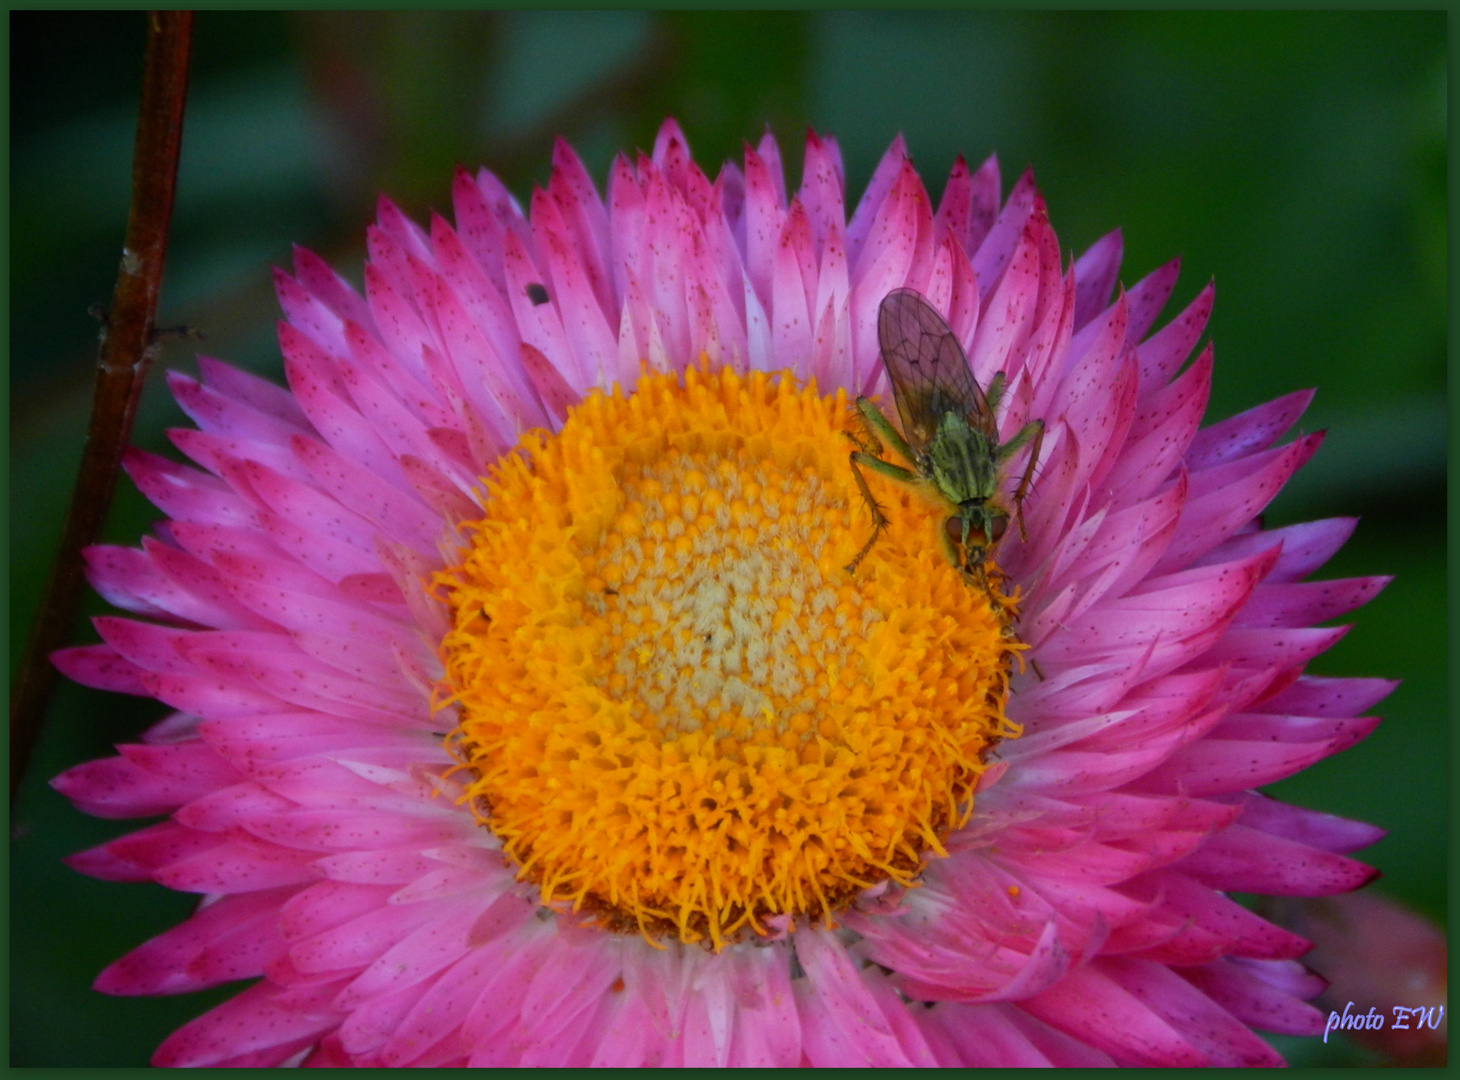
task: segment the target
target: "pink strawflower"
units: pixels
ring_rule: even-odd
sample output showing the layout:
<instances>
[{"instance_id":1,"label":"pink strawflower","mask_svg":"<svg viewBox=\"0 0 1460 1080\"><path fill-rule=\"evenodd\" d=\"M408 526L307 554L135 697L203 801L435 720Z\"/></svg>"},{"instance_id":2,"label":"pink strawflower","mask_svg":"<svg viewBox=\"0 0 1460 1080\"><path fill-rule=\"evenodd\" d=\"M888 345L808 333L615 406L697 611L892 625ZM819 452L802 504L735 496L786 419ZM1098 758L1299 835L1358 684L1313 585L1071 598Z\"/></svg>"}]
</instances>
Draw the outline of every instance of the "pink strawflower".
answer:
<instances>
[{"instance_id":1,"label":"pink strawflower","mask_svg":"<svg viewBox=\"0 0 1460 1080\"><path fill-rule=\"evenodd\" d=\"M139 617L95 620L104 643L58 653L61 670L89 686L155 697L178 711L117 757L70 769L54 785L90 814L167 820L72 858L83 873L199 893L194 917L112 964L95 984L106 994L162 994L259 979L164 1042L155 1065L1278 1065L1282 1059L1252 1030L1321 1035L1303 940L1250 913L1229 892L1317 896L1359 888L1374 872L1347 857L1381 831L1277 802L1254 791L1362 740L1392 682L1304 676L1304 666L1345 632L1316 626L1367 602L1385 583L1377 578L1305 583L1353 531L1350 518L1264 531L1257 516L1321 440L1313 434L1276 446L1312 397L1301 391L1199 431L1213 369L1210 345L1185 367L1211 312L1212 287L1152 334L1178 275L1176 261L1117 291L1121 236L1111 232L1067 268L1031 174L1001 204L998 164L955 165L936 210L898 138L848 221L836 142L808 134L802 188L789 202L771 137L709 181L670 120L649 157L615 160L604 199L565 143L526 215L490 172L455 177L455 228L437 216L424 231L385 200L370 234L364 298L308 251L277 277L288 391L205 357L199 382L174 372L170 387L196 426L172 437L199 470L134 450L127 470L167 519L140 549L92 548L89 577L104 598ZM881 476L872 483L891 523L853 575L843 567L871 532L847 462L850 397L868 393L892 409L878 343L878 305L896 288L912 287L948 318L982 387L1007 374L998 420L1003 440L1038 418L1045 433L1021 519L995 550L994 590L969 583L939 551L944 509Z\"/></svg>"}]
</instances>

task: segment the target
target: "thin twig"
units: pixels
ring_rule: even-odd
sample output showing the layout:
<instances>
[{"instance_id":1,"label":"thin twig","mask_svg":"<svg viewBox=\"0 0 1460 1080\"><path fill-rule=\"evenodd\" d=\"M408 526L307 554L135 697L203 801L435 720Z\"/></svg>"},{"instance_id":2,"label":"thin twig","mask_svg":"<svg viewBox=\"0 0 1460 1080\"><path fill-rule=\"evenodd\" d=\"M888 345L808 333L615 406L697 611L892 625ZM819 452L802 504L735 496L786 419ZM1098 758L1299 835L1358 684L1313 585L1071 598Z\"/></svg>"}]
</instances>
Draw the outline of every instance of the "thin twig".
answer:
<instances>
[{"instance_id":1,"label":"thin twig","mask_svg":"<svg viewBox=\"0 0 1460 1080\"><path fill-rule=\"evenodd\" d=\"M110 312L103 327L90 424L66 525L24 660L12 692L10 792L12 807L34 745L57 674L48 657L68 641L84 591L81 551L97 539L107 515L123 450L128 442L145 371L155 349L154 321L177 174L193 20L191 12L150 12L140 109L133 165L133 193L121 263Z\"/></svg>"}]
</instances>

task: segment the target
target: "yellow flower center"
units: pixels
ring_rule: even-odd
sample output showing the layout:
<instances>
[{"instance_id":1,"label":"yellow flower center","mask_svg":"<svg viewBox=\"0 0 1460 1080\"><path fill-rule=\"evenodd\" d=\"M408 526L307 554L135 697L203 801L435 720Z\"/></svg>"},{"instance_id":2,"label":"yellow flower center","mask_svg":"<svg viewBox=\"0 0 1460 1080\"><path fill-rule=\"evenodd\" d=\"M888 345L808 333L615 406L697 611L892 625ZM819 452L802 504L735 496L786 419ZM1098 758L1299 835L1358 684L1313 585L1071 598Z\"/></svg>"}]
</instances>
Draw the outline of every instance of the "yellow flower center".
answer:
<instances>
[{"instance_id":1,"label":"yellow flower center","mask_svg":"<svg viewBox=\"0 0 1460 1080\"><path fill-rule=\"evenodd\" d=\"M435 582L454 623L441 648L446 674L443 699L460 709L449 745L465 769L470 806L545 903L588 910L610 929L720 946L737 937L801 920L830 924L833 912L881 881L912 885L926 855L944 853L939 837L967 820L983 756L997 741L1020 733L1003 715L1012 656L1011 605L997 609L946 560L938 538L949 509L913 486L869 478L891 523L853 575L844 569L872 531L848 461L846 393L825 397L786 374L739 376L727 370L643 377L633 395L590 394L555 436L535 431L485 479L485 517L465 527L468 545Z\"/></svg>"}]
</instances>

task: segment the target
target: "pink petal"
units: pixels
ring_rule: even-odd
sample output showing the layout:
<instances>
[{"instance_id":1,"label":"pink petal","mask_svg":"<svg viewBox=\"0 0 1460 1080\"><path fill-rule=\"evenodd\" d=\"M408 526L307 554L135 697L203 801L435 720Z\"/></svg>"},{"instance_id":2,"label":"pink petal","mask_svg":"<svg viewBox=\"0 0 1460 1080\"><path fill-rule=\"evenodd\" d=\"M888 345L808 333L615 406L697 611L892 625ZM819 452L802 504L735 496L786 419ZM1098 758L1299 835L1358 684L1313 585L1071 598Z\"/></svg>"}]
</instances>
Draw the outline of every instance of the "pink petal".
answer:
<instances>
[{"instance_id":1,"label":"pink petal","mask_svg":"<svg viewBox=\"0 0 1460 1080\"><path fill-rule=\"evenodd\" d=\"M1353 860L1260 832L1242 825L1234 825L1209 840L1203 848L1183 861L1179 869L1195 879L1225 890L1283 895L1314 896L1353 890L1373 879L1377 872Z\"/></svg>"},{"instance_id":2,"label":"pink petal","mask_svg":"<svg viewBox=\"0 0 1460 1080\"><path fill-rule=\"evenodd\" d=\"M352 321L368 327L371 323L368 304L349 283L328 265L320 256L296 244L292 249L296 280L312 295L321 301L342 321Z\"/></svg>"},{"instance_id":3,"label":"pink petal","mask_svg":"<svg viewBox=\"0 0 1460 1080\"><path fill-rule=\"evenodd\" d=\"M1152 495L1176 470L1197 431L1208 400L1213 357L1209 346L1192 365L1176 380L1139 403L1118 462L1103 482L1117 506L1126 506Z\"/></svg>"},{"instance_id":4,"label":"pink petal","mask_svg":"<svg viewBox=\"0 0 1460 1080\"><path fill-rule=\"evenodd\" d=\"M468 954L467 934L478 913L474 904L456 903L448 906L435 905L434 917L397 937L388 949L376 958L338 996L335 1003L341 1009L350 1010L376 997L391 994L402 988L414 986L456 964Z\"/></svg>"},{"instance_id":5,"label":"pink petal","mask_svg":"<svg viewBox=\"0 0 1460 1080\"><path fill-rule=\"evenodd\" d=\"M408 937L441 913L440 905L381 905L379 889L362 889L356 882L350 887L358 890L359 906L372 905L357 916L335 926L321 929L306 937L300 937L304 929L295 924L290 949L291 961L303 972L354 972L385 954L395 943ZM313 886L310 892L325 885L339 887L343 883L332 881Z\"/></svg>"},{"instance_id":6,"label":"pink petal","mask_svg":"<svg viewBox=\"0 0 1460 1080\"><path fill-rule=\"evenodd\" d=\"M198 360L199 370L204 384L225 397L242 402L258 412L274 417L286 424L308 431L308 422L297 402L285 389L260 377L212 358L199 355Z\"/></svg>"},{"instance_id":7,"label":"pink petal","mask_svg":"<svg viewBox=\"0 0 1460 1080\"><path fill-rule=\"evenodd\" d=\"M1137 282L1127 293L1127 302L1130 314L1128 341L1134 344L1144 339L1170 297L1179 276L1181 261L1178 257L1159 267ZM1143 386L1149 385L1144 378L1148 369L1142 364Z\"/></svg>"},{"instance_id":8,"label":"pink petal","mask_svg":"<svg viewBox=\"0 0 1460 1080\"><path fill-rule=\"evenodd\" d=\"M1267 448L1299 419L1313 398L1314 390L1295 392L1224 420L1201 431L1193 441L1187 456L1189 468L1203 469L1247 456Z\"/></svg>"},{"instance_id":9,"label":"pink petal","mask_svg":"<svg viewBox=\"0 0 1460 1080\"><path fill-rule=\"evenodd\" d=\"M852 267L858 266L864 245L885 200L902 172L903 165L908 156L905 144L900 133L894 140L875 168L862 197L858 203L846 228L847 260Z\"/></svg>"},{"instance_id":10,"label":"pink petal","mask_svg":"<svg viewBox=\"0 0 1460 1080\"><path fill-rule=\"evenodd\" d=\"M1246 1067L1282 1065L1282 1059L1275 1051L1235 1019L1164 966L1142 961L1108 958L1101 965L1114 981L1184 1037L1213 1066Z\"/></svg>"},{"instance_id":11,"label":"pink petal","mask_svg":"<svg viewBox=\"0 0 1460 1080\"><path fill-rule=\"evenodd\" d=\"M1120 1065L1202 1066L1209 1061L1185 1036L1186 1032L1154 1014L1147 1005L1113 980L1101 967L1091 965L1072 971L1067 978L1040 995L1022 1002L1020 1006L1034 1017L1096 1049L1110 1055Z\"/></svg>"},{"instance_id":12,"label":"pink petal","mask_svg":"<svg viewBox=\"0 0 1460 1080\"><path fill-rule=\"evenodd\" d=\"M330 988L321 986L291 991L260 982L178 1030L163 1043L152 1059L155 1067L206 1066L224 1064L251 1053L250 1065L277 1064L339 1022L338 1015L329 1008Z\"/></svg>"},{"instance_id":13,"label":"pink petal","mask_svg":"<svg viewBox=\"0 0 1460 1080\"><path fill-rule=\"evenodd\" d=\"M572 230L576 249L584 255L583 268L593 292L605 314L610 314L617 308L609 270L609 223L605 208L582 161L565 140L560 138L555 141L553 151L553 170L548 191L556 203L565 224Z\"/></svg>"},{"instance_id":14,"label":"pink petal","mask_svg":"<svg viewBox=\"0 0 1460 1080\"><path fill-rule=\"evenodd\" d=\"M279 334L290 386L314 426L337 451L386 478L402 478L395 457L383 440L353 406L347 403L343 384L336 375L323 369L327 359L293 329L281 324Z\"/></svg>"},{"instance_id":15,"label":"pink petal","mask_svg":"<svg viewBox=\"0 0 1460 1080\"><path fill-rule=\"evenodd\" d=\"M1116 283L1123 252L1123 235L1118 228L1101 237L1075 261L1076 296L1074 327L1077 331L1108 307Z\"/></svg>"},{"instance_id":16,"label":"pink petal","mask_svg":"<svg viewBox=\"0 0 1460 1080\"><path fill-rule=\"evenodd\" d=\"M589 1025L585 1025L596 1037L596 1045L587 1063L591 1067L613 1066L623 1068L635 1068L646 1064L647 1045L651 1037L651 1024L642 1002L637 996L625 993L625 988L610 988L598 1015Z\"/></svg>"},{"instance_id":17,"label":"pink petal","mask_svg":"<svg viewBox=\"0 0 1460 1080\"><path fill-rule=\"evenodd\" d=\"M824 261L828 239L834 234L840 235L845 228L844 190L837 163L834 156L834 144L830 145L808 128L801 186L798 197L806 212L811 229L816 252Z\"/></svg>"},{"instance_id":18,"label":"pink petal","mask_svg":"<svg viewBox=\"0 0 1460 1080\"><path fill-rule=\"evenodd\" d=\"M915 1064L894 1034L893 1027L843 947L829 935L804 931L796 940L797 953L807 977L794 983L806 1057L813 1066L862 1064L874 1066L907 1066Z\"/></svg>"},{"instance_id":19,"label":"pink petal","mask_svg":"<svg viewBox=\"0 0 1460 1080\"><path fill-rule=\"evenodd\" d=\"M1234 962L1218 961L1204 966L1181 969L1178 973L1214 1002L1240 1021L1258 1029L1296 1036L1315 1036L1321 1034L1324 1022L1323 1014L1316 1009L1295 999L1286 992L1275 988L1250 975Z\"/></svg>"},{"instance_id":20,"label":"pink petal","mask_svg":"<svg viewBox=\"0 0 1460 1080\"><path fill-rule=\"evenodd\" d=\"M60 672L68 678L94 688L135 695L145 695L149 692L140 677L141 673L137 666L120 656L109 645L93 645L59 650L51 655L50 660ZM75 795L66 789L61 792L75 799L81 795L81 789L77 787Z\"/></svg>"},{"instance_id":21,"label":"pink petal","mask_svg":"<svg viewBox=\"0 0 1460 1080\"><path fill-rule=\"evenodd\" d=\"M800 1024L785 951L779 947L737 951L735 971L729 976L734 984L737 1006L734 1032L727 1064L731 1067L784 1066L800 1065L802 1057Z\"/></svg>"},{"instance_id":22,"label":"pink petal","mask_svg":"<svg viewBox=\"0 0 1460 1080\"><path fill-rule=\"evenodd\" d=\"M548 954L553 938L540 932L516 934L517 940L494 971L494 977L477 998L462 1025L462 1036L472 1048L470 1064L475 1067L493 1064L517 1064L525 1047L509 1036L521 1010L520 987L529 980Z\"/></svg>"},{"instance_id":23,"label":"pink petal","mask_svg":"<svg viewBox=\"0 0 1460 1080\"><path fill-rule=\"evenodd\" d=\"M365 276L366 292L374 324L384 345L394 359L413 375L419 376L423 371L422 360L423 348L437 344L411 300L403 293L411 288L404 258L396 254L400 264L392 267L387 260L392 256L373 243L372 262L367 264ZM379 233L372 230L371 239L379 240Z\"/></svg>"},{"instance_id":24,"label":"pink petal","mask_svg":"<svg viewBox=\"0 0 1460 1080\"><path fill-rule=\"evenodd\" d=\"M604 385L616 368L616 343L593 283L555 203L546 193L539 190L534 194L532 217L540 248L544 252L554 288L552 298L560 312L568 341L594 385Z\"/></svg>"},{"instance_id":25,"label":"pink petal","mask_svg":"<svg viewBox=\"0 0 1460 1080\"><path fill-rule=\"evenodd\" d=\"M1000 208L1001 184L997 155L990 155L973 175L971 179L971 202L967 237L960 238L964 250L971 253L979 250L993 226Z\"/></svg>"},{"instance_id":26,"label":"pink petal","mask_svg":"<svg viewBox=\"0 0 1460 1080\"><path fill-rule=\"evenodd\" d=\"M286 420L254 408L241 401L226 396L173 370L167 377L169 389L185 412L204 431L253 440L284 444L292 434L308 434L309 426L290 420Z\"/></svg>"},{"instance_id":27,"label":"pink petal","mask_svg":"<svg viewBox=\"0 0 1460 1080\"><path fill-rule=\"evenodd\" d=\"M1297 584L1265 584L1258 589L1237 620L1238 625L1254 627L1298 627L1331 620L1365 604L1380 592L1393 578L1387 576L1334 580Z\"/></svg>"},{"instance_id":28,"label":"pink petal","mask_svg":"<svg viewBox=\"0 0 1460 1080\"><path fill-rule=\"evenodd\" d=\"M502 253L503 225L499 219L500 207L490 206L483 190L465 169L458 168L453 178L452 190L453 210L459 234L463 242L498 290L505 290Z\"/></svg>"},{"instance_id":29,"label":"pink petal","mask_svg":"<svg viewBox=\"0 0 1460 1080\"><path fill-rule=\"evenodd\" d=\"M966 161L960 153L954 162L934 216L936 237L940 242L946 237L950 236L956 239L960 247L967 239L972 208L972 180Z\"/></svg>"},{"instance_id":30,"label":"pink petal","mask_svg":"<svg viewBox=\"0 0 1460 1080\"><path fill-rule=\"evenodd\" d=\"M293 894L281 907L279 915L281 928L293 944L293 949L299 949L307 938L383 907L390 894L390 887L366 886L334 881L321 881Z\"/></svg>"},{"instance_id":31,"label":"pink petal","mask_svg":"<svg viewBox=\"0 0 1460 1080\"><path fill-rule=\"evenodd\" d=\"M144 451L130 449L124 454L123 465L143 495L173 520L237 524L249 523L255 519L255 511L223 483L197 471Z\"/></svg>"},{"instance_id":32,"label":"pink petal","mask_svg":"<svg viewBox=\"0 0 1460 1080\"><path fill-rule=\"evenodd\" d=\"M1329 629L1234 629L1225 634L1204 659L1208 662L1229 664L1239 668L1276 670L1299 667L1330 647L1347 634L1348 626Z\"/></svg>"},{"instance_id":33,"label":"pink petal","mask_svg":"<svg viewBox=\"0 0 1460 1080\"><path fill-rule=\"evenodd\" d=\"M1319 439L1310 436L1279 450L1265 452L1240 462L1242 473L1229 479L1214 474L1225 467L1192 474L1190 494L1177 533L1155 572L1162 573L1186 564L1206 553L1260 513L1295 470L1316 451Z\"/></svg>"},{"instance_id":34,"label":"pink petal","mask_svg":"<svg viewBox=\"0 0 1460 1080\"><path fill-rule=\"evenodd\" d=\"M416 1001L380 1048L381 1059L384 1064L396 1067L408 1066L424 1067L423 1051L434 1048L445 1054L463 1053L467 1050L459 1036L460 1024L481 991L494 977L491 960L477 953L464 958L438 978L424 993L416 995Z\"/></svg>"},{"instance_id":35,"label":"pink petal","mask_svg":"<svg viewBox=\"0 0 1460 1080\"><path fill-rule=\"evenodd\" d=\"M1281 554L1267 580L1274 583L1300 580L1322 566L1352 534L1358 519L1336 518L1270 530L1241 533L1220 544L1195 561L1192 565L1204 565L1280 546Z\"/></svg>"},{"instance_id":36,"label":"pink petal","mask_svg":"<svg viewBox=\"0 0 1460 1080\"><path fill-rule=\"evenodd\" d=\"M140 946L105 969L95 982L95 989L107 994L135 995L190 992L225 982L258 976L284 946L277 923L278 906L291 890L245 893L223 897L200 908L190 919Z\"/></svg>"},{"instance_id":37,"label":"pink petal","mask_svg":"<svg viewBox=\"0 0 1460 1080\"><path fill-rule=\"evenodd\" d=\"M520 989L522 1033L529 1042L546 1049L563 1040L573 1024L595 1006L620 974L619 949L601 935L594 935L572 947L564 941L538 968L528 983ZM524 1065L532 1062L530 1055L524 1058Z\"/></svg>"},{"instance_id":38,"label":"pink petal","mask_svg":"<svg viewBox=\"0 0 1460 1080\"><path fill-rule=\"evenodd\" d=\"M1016 1008L1005 1006L975 1008L954 1004L938 1006L929 1013L957 1046L957 1058L947 1063L977 1067L1109 1067L1113 1064L1109 1056L1061 1033Z\"/></svg>"},{"instance_id":39,"label":"pink petal","mask_svg":"<svg viewBox=\"0 0 1460 1080\"><path fill-rule=\"evenodd\" d=\"M1218 955L1229 954L1254 958L1292 958L1303 955L1310 947L1307 941L1267 921L1216 891L1175 870L1161 870L1123 886L1124 890L1134 895L1148 894L1159 900L1159 910L1168 925L1184 935L1189 934L1219 944Z\"/></svg>"},{"instance_id":40,"label":"pink petal","mask_svg":"<svg viewBox=\"0 0 1460 1080\"><path fill-rule=\"evenodd\" d=\"M346 853L322 857L314 865L325 876L333 880L365 885L391 884L405 885L435 868L435 864L414 849L410 847Z\"/></svg>"},{"instance_id":41,"label":"pink petal","mask_svg":"<svg viewBox=\"0 0 1460 1080\"><path fill-rule=\"evenodd\" d=\"M653 162L673 178L676 183L681 182L680 172L688 167L689 158L687 140L678 122L672 117L667 117L660 125L656 135L652 158Z\"/></svg>"},{"instance_id":42,"label":"pink petal","mask_svg":"<svg viewBox=\"0 0 1460 1080\"><path fill-rule=\"evenodd\" d=\"M1016 247L1011 253L1008 268L995 287L991 278L980 275L978 279L981 294L987 297L969 353L970 367L981 385L986 385L996 371L1004 370L1009 357L1026 339L1037 300L1040 272L1038 248L1039 221L1032 215L1019 235Z\"/></svg>"},{"instance_id":43,"label":"pink petal","mask_svg":"<svg viewBox=\"0 0 1460 1080\"><path fill-rule=\"evenodd\" d=\"M1346 854L1366 847L1383 838L1387 830L1369 824L1348 820L1313 810L1288 805L1255 792L1245 792L1228 798L1243 808L1241 820L1243 825L1308 846L1335 853Z\"/></svg>"},{"instance_id":44,"label":"pink petal","mask_svg":"<svg viewBox=\"0 0 1460 1080\"><path fill-rule=\"evenodd\" d=\"M783 226L783 202L778 199L770 169L760 156L747 146L745 152L745 235L744 250L747 276L762 304L770 304L772 299L772 279L775 256Z\"/></svg>"},{"instance_id":45,"label":"pink petal","mask_svg":"<svg viewBox=\"0 0 1460 1080\"><path fill-rule=\"evenodd\" d=\"M802 379L808 377L813 328L807 298L814 297L816 276L809 223L799 201L793 201L773 259L771 297L774 347L778 362L791 369Z\"/></svg>"},{"instance_id":46,"label":"pink petal","mask_svg":"<svg viewBox=\"0 0 1460 1080\"><path fill-rule=\"evenodd\" d=\"M998 168L996 160L991 157L974 177L974 196L969 239L965 249L972 255L973 266L982 293L989 295L994 291L1025 231L1026 223L1041 200L1035 184L1032 170L1026 170L1015 184L1007 200L982 237L977 235L986 217L982 210L989 195L993 195L993 205L997 208Z\"/></svg>"},{"instance_id":47,"label":"pink petal","mask_svg":"<svg viewBox=\"0 0 1460 1080\"><path fill-rule=\"evenodd\" d=\"M211 792L192 800L173 815L177 824L206 833L224 833L254 819L255 815L263 815L287 813L295 804L270 792L255 781L243 781Z\"/></svg>"},{"instance_id":48,"label":"pink petal","mask_svg":"<svg viewBox=\"0 0 1460 1080\"><path fill-rule=\"evenodd\" d=\"M580 391L590 385L593 371L588 365L588 359L574 350L565 331L557 306L553 303L538 304L529 296L530 286L541 286L548 275L534 261L525 243L514 232L506 235L504 254L504 270L507 282L506 294L523 341L542 351L575 389Z\"/></svg>"},{"instance_id":49,"label":"pink petal","mask_svg":"<svg viewBox=\"0 0 1460 1080\"><path fill-rule=\"evenodd\" d=\"M282 849L274 845L250 840L230 840L197 855L176 860L154 871L154 877L159 883L180 891L205 893L254 891L299 885L317 880L320 875L311 865L312 853Z\"/></svg>"}]
</instances>

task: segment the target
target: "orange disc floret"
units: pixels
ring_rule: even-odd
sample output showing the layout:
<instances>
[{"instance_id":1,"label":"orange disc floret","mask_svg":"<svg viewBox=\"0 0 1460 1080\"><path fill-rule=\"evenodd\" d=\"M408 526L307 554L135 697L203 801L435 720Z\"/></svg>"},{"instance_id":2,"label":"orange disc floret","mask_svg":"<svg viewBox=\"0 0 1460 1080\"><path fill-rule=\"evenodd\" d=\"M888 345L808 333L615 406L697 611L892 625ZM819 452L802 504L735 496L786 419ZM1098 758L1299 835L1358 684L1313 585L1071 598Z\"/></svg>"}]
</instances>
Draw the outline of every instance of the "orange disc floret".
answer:
<instances>
[{"instance_id":1,"label":"orange disc floret","mask_svg":"<svg viewBox=\"0 0 1460 1080\"><path fill-rule=\"evenodd\" d=\"M460 563L435 578L454 625L443 641L444 700L459 711L450 746L467 771L469 804L545 901L591 911L613 928L719 946L740 935L767 933L769 916L827 921L862 890L886 880L911 885L927 853L943 854L940 836L967 819L983 756L998 740L1019 734L1002 713L1015 641L1008 604L997 609L943 557L937 538L947 511L911 487L881 482L876 491L891 523L854 575L844 568L869 535L870 519L850 471L847 395L823 396L791 377L726 370L643 377L633 395L592 393L554 436L535 433L485 479L485 517L465 527Z\"/></svg>"}]
</instances>

